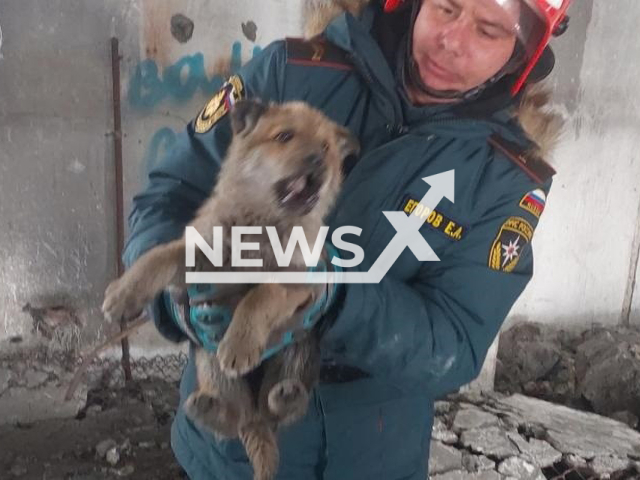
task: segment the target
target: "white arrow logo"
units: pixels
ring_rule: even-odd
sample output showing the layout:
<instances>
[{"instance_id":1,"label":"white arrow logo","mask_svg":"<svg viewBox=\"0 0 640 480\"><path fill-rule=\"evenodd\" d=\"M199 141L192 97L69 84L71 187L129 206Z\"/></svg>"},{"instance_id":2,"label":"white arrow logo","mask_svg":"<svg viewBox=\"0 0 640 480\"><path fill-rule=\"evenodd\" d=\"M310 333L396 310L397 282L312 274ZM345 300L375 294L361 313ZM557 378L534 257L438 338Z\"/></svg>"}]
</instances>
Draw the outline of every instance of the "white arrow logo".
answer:
<instances>
[{"instance_id":1,"label":"white arrow logo","mask_svg":"<svg viewBox=\"0 0 640 480\"><path fill-rule=\"evenodd\" d=\"M424 219L416 207L408 217L403 211L382 212L397 231L394 237L367 272L186 272L186 283L239 283L243 284L264 283L379 283L405 249L409 248L419 261L439 261L438 257L419 231L424 222ZM422 178L430 187L419 203L423 207L420 212L432 212L444 197L454 203L454 169L440 174Z\"/></svg>"}]
</instances>

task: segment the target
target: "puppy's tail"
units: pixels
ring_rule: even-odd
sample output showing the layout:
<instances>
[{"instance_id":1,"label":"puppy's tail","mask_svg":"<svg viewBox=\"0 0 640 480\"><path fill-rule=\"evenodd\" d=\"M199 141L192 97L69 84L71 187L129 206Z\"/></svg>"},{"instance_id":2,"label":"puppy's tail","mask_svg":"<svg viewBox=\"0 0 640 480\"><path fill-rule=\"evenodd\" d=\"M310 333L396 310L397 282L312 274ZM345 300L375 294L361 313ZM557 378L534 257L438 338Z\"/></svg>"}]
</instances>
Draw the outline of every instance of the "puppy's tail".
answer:
<instances>
[{"instance_id":1,"label":"puppy's tail","mask_svg":"<svg viewBox=\"0 0 640 480\"><path fill-rule=\"evenodd\" d=\"M264 422L252 422L240 428L239 433L240 439L246 450L254 471L254 480L272 480L277 472L279 461L279 453L275 431Z\"/></svg>"}]
</instances>

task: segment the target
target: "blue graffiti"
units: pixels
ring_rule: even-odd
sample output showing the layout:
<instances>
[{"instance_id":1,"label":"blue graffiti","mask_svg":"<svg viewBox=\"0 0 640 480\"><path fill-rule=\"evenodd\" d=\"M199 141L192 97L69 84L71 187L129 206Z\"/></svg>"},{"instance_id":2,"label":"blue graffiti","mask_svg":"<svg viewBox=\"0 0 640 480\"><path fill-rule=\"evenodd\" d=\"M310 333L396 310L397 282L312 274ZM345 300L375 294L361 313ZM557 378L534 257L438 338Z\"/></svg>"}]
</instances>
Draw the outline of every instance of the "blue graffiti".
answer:
<instances>
[{"instance_id":1,"label":"blue graffiti","mask_svg":"<svg viewBox=\"0 0 640 480\"><path fill-rule=\"evenodd\" d=\"M205 70L204 54L200 53L195 54L184 56L172 65L164 69L161 76L158 66L154 60L150 59L143 60L135 68L129 82L128 95L128 101L132 107L143 110L151 110L168 98L180 104L192 98L198 90L206 96L210 96L221 87L224 80L219 74L209 78ZM242 61L242 44L237 40L231 47L231 72L235 72L240 68ZM259 46L255 46L252 53L254 57L262 50Z\"/></svg>"},{"instance_id":2,"label":"blue graffiti","mask_svg":"<svg viewBox=\"0 0 640 480\"><path fill-rule=\"evenodd\" d=\"M157 64L151 59L142 60L135 68L129 82L128 101L132 107L146 111L151 111L165 100L170 100L178 104L191 100L199 90L206 97L213 95L222 85L224 79L218 75L208 78L204 64L204 55L199 53L182 57L172 65L164 69L161 76ZM141 176L145 176L157 162L161 158L170 152L177 140L178 133L169 127L163 127L156 131L149 142L141 167ZM242 66L242 44L237 40L231 47L231 72L235 72ZM252 53L254 57L260 53L262 47L254 46Z\"/></svg>"}]
</instances>

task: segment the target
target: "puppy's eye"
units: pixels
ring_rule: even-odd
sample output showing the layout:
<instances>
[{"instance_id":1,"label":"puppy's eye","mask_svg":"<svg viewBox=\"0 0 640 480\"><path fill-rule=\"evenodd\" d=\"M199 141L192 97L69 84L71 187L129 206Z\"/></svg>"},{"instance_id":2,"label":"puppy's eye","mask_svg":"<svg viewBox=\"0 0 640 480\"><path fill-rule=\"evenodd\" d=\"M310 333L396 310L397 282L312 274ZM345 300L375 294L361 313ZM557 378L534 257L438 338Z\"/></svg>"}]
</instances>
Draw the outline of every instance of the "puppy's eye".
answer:
<instances>
[{"instance_id":1,"label":"puppy's eye","mask_svg":"<svg viewBox=\"0 0 640 480\"><path fill-rule=\"evenodd\" d=\"M323 152L327 153L330 147L328 142L323 142L322 146Z\"/></svg>"},{"instance_id":2,"label":"puppy's eye","mask_svg":"<svg viewBox=\"0 0 640 480\"><path fill-rule=\"evenodd\" d=\"M293 138L294 134L293 132L289 130L285 130L275 135L274 140L279 142L281 143L285 143L289 141Z\"/></svg>"}]
</instances>

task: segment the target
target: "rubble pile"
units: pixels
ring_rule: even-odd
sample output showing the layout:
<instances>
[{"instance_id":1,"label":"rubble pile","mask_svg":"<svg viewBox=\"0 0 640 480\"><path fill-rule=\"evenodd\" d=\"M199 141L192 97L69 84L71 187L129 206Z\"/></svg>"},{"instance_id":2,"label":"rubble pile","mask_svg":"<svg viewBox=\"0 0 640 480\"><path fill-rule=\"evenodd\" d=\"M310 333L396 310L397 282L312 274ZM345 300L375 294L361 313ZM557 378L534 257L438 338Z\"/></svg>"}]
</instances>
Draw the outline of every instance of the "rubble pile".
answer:
<instances>
[{"instance_id":1,"label":"rubble pile","mask_svg":"<svg viewBox=\"0 0 640 480\"><path fill-rule=\"evenodd\" d=\"M3 480L20 479L110 480L116 478L129 478L133 480L178 480L187 478L175 460L170 448L170 426L178 400L178 387L176 383L158 379L130 383L126 387L116 388L108 387L92 389L88 392L86 405L72 418L56 418L25 423L0 425L0 476Z\"/></svg>"},{"instance_id":2,"label":"rubble pile","mask_svg":"<svg viewBox=\"0 0 640 480\"><path fill-rule=\"evenodd\" d=\"M599 479L640 479L640 434L621 422L521 395L504 396L497 394L467 394L451 397L446 401L438 402L431 449L430 472L431 480L542 480L554 478ZM573 471L578 477L564 476Z\"/></svg>"},{"instance_id":3,"label":"rubble pile","mask_svg":"<svg viewBox=\"0 0 640 480\"><path fill-rule=\"evenodd\" d=\"M615 328L595 327L587 331L580 332L533 323L522 323L501 334L496 371L496 390L505 393L519 393L587 411L598 413L623 422L633 428L639 428L640 406L640 330L629 328Z\"/></svg>"}]
</instances>

